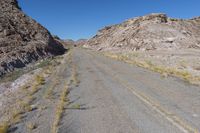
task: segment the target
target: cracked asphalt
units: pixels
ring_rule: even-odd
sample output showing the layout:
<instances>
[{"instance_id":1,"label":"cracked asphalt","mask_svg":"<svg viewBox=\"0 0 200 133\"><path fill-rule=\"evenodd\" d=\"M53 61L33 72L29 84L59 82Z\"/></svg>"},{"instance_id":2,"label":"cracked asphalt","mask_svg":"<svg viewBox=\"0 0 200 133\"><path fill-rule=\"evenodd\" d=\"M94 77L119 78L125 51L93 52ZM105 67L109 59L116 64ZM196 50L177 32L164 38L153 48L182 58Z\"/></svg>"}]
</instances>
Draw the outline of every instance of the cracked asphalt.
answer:
<instances>
[{"instance_id":1,"label":"cracked asphalt","mask_svg":"<svg viewBox=\"0 0 200 133\"><path fill-rule=\"evenodd\" d=\"M191 133L189 132L199 133L200 129L200 88L189 84L177 78L171 77L163 78L160 74L152 72L148 70L108 58L93 51L86 50L79 48L75 48L72 57L77 68L78 76L80 83L77 87L71 88L69 96L68 96L71 102L65 115L62 120L62 125L60 129L60 133Z\"/></svg>"}]
</instances>

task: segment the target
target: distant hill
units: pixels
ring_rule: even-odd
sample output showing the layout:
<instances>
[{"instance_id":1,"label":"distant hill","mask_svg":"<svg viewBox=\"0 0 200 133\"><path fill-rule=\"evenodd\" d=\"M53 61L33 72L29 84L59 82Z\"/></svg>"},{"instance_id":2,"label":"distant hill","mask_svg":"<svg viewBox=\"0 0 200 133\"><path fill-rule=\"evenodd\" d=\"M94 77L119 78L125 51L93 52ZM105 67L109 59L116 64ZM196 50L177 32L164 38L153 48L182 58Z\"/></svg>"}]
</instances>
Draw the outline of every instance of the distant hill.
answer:
<instances>
[{"instance_id":1,"label":"distant hill","mask_svg":"<svg viewBox=\"0 0 200 133\"><path fill-rule=\"evenodd\" d=\"M149 15L130 19L120 24L117 24L112 26L108 26L100 30L97 35L90 39L84 47L90 48L98 50L115 50L136 51L154 50L165 49L186 49L191 48L200 49L200 17L186 20L180 19L175 19L167 17L167 15L163 14L151 14Z\"/></svg>"},{"instance_id":2,"label":"distant hill","mask_svg":"<svg viewBox=\"0 0 200 133\"><path fill-rule=\"evenodd\" d=\"M75 42L77 46L78 45L85 45L83 44L87 43L87 39L80 39Z\"/></svg>"},{"instance_id":3,"label":"distant hill","mask_svg":"<svg viewBox=\"0 0 200 133\"><path fill-rule=\"evenodd\" d=\"M34 20L24 14L20 8L18 4L17 0L1 0L0 3L0 64L0 76L1 76L8 72L12 71L16 68L20 68L25 66L29 63L45 57L61 54L63 54L65 50L63 46L61 44L54 40L49 31L39 24Z\"/></svg>"},{"instance_id":4,"label":"distant hill","mask_svg":"<svg viewBox=\"0 0 200 133\"><path fill-rule=\"evenodd\" d=\"M87 39L80 39L76 41L75 41L71 39L68 39L64 40L65 43L69 45L75 45L79 46L80 45L84 45L87 41Z\"/></svg>"}]
</instances>

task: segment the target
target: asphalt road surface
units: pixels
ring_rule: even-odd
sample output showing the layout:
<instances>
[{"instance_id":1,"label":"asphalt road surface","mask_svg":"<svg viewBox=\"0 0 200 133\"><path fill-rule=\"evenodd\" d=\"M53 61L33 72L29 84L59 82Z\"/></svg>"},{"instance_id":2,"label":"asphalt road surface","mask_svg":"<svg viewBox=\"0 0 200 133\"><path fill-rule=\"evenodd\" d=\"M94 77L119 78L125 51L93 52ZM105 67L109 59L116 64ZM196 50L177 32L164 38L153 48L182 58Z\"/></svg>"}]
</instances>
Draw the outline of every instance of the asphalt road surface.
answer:
<instances>
[{"instance_id":1,"label":"asphalt road surface","mask_svg":"<svg viewBox=\"0 0 200 133\"><path fill-rule=\"evenodd\" d=\"M71 88L69 96L70 102L66 114L63 118L60 130L61 133L191 133L199 133L200 129L200 87L191 85L177 78L171 77L164 78L160 74L152 72L148 70L108 58L101 55L95 52L78 48L75 48L72 55L73 61L77 68L78 74L78 78L80 82L77 87Z\"/></svg>"}]
</instances>

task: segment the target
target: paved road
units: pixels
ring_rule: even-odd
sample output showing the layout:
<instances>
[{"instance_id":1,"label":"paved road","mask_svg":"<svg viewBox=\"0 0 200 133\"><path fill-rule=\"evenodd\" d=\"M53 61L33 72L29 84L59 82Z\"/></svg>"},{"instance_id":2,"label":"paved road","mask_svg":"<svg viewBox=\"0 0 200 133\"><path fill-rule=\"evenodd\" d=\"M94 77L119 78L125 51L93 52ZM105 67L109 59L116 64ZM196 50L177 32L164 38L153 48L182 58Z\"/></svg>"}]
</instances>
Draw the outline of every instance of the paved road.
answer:
<instances>
[{"instance_id":1,"label":"paved road","mask_svg":"<svg viewBox=\"0 0 200 133\"><path fill-rule=\"evenodd\" d=\"M188 133L193 132L198 133L200 130L200 87L190 85L176 78L171 77L165 78L158 74L147 70L105 57L94 52L77 48L73 51L73 60L77 67L78 77L81 83L76 88L72 88L69 97L71 102L66 116L64 116L62 126L59 132L68 133Z\"/></svg>"}]
</instances>

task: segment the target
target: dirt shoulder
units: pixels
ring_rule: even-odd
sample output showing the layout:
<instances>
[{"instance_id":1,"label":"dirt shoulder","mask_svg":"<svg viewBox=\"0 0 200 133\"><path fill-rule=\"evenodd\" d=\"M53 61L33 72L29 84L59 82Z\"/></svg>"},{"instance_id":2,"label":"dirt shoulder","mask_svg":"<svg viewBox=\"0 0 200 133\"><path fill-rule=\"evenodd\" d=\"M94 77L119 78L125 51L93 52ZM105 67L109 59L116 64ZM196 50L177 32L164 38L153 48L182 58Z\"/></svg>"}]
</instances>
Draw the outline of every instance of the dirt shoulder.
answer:
<instances>
[{"instance_id":1,"label":"dirt shoulder","mask_svg":"<svg viewBox=\"0 0 200 133\"><path fill-rule=\"evenodd\" d=\"M76 80L76 72L73 67L71 57L73 53L69 52L64 55L59 56L51 60L50 64L30 72L20 77L15 81L10 83L9 86L2 91L0 101L1 105L0 114L0 132L18 132L23 133L32 132L36 133L37 132L50 133L50 132L54 133L58 132L61 119L67 105L69 101L68 102L67 96L69 92L70 87L75 85L77 81Z\"/></svg>"},{"instance_id":2,"label":"dirt shoulder","mask_svg":"<svg viewBox=\"0 0 200 133\"><path fill-rule=\"evenodd\" d=\"M192 84L195 84L200 85L200 60L199 55L200 57L200 52L199 50L191 49L186 49L184 50L168 50L152 51L148 51L128 52L104 52L102 53L108 57L110 57L119 60L145 68L152 70L152 71L161 73L164 77L171 76L175 76L185 80L186 81Z\"/></svg>"}]
</instances>

